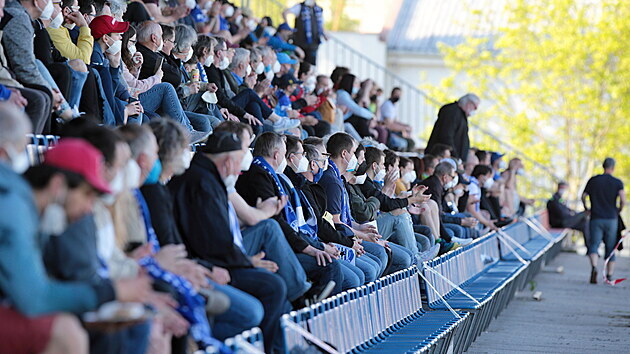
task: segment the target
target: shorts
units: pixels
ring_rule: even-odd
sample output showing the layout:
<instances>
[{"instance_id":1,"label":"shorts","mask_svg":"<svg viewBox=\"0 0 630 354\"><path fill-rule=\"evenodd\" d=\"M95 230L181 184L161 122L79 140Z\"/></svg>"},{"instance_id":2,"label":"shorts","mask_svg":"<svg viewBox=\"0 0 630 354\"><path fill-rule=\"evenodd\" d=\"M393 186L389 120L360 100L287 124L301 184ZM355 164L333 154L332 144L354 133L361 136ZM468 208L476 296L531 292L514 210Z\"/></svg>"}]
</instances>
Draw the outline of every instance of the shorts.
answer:
<instances>
[{"instance_id":1,"label":"shorts","mask_svg":"<svg viewBox=\"0 0 630 354\"><path fill-rule=\"evenodd\" d=\"M49 315L30 318L5 305L0 305L0 353L10 353L14 354L29 353L40 353L45 350L50 340L54 322L57 315Z\"/></svg>"}]
</instances>

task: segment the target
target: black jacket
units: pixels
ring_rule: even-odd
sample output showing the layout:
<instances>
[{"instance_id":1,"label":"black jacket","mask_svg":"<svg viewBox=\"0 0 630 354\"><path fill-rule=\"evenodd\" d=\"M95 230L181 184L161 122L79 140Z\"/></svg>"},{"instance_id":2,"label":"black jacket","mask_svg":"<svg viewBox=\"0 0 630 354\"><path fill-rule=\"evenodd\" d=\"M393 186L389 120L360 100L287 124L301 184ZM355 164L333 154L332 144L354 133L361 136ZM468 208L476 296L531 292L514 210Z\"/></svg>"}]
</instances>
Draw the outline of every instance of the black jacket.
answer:
<instances>
[{"instance_id":1,"label":"black jacket","mask_svg":"<svg viewBox=\"0 0 630 354\"><path fill-rule=\"evenodd\" d=\"M167 61L165 57L162 53L154 52L140 43L136 44L137 49L143 56L143 62L138 79L145 79L154 75L156 71L156 63L159 58L164 58L162 69L164 74L162 80L163 82L167 82L172 84L174 88L178 88L182 82L181 81L181 75L178 67L173 65Z\"/></svg>"},{"instance_id":2,"label":"black jacket","mask_svg":"<svg viewBox=\"0 0 630 354\"><path fill-rule=\"evenodd\" d=\"M271 197L280 196L279 192L273 179L262 167L252 164L247 172L243 173L238 179L236 186L236 190L249 205L255 206L258 198L265 200ZM301 253L309 244L290 226L286 220L283 212L281 212L273 218L279 223L288 242L292 249L297 253ZM288 191L286 184L284 189ZM279 180L283 183L282 179Z\"/></svg>"},{"instance_id":3,"label":"black jacket","mask_svg":"<svg viewBox=\"0 0 630 354\"><path fill-rule=\"evenodd\" d=\"M552 227L565 227L565 221L573 215L575 214L573 210L566 206L558 193L554 193L551 199L547 202L547 206L549 217L549 222Z\"/></svg>"},{"instance_id":4,"label":"black jacket","mask_svg":"<svg viewBox=\"0 0 630 354\"><path fill-rule=\"evenodd\" d=\"M201 153L197 153L193 158L189 169L182 175L174 177L168 185L173 199L173 214L175 218L177 227L187 249L190 257L200 259L228 269L252 267L251 262L234 242L230 227L228 208L228 198L226 188L216 167L210 159Z\"/></svg>"},{"instance_id":5,"label":"black jacket","mask_svg":"<svg viewBox=\"0 0 630 354\"><path fill-rule=\"evenodd\" d=\"M172 197L168 188L160 183L141 186L140 190L147 204L151 217L152 225L158 239L160 245L177 244L182 244L183 242L175 221L173 211L173 204Z\"/></svg>"},{"instance_id":6,"label":"black jacket","mask_svg":"<svg viewBox=\"0 0 630 354\"><path fill-rule=\"evenodd\" d=\"M229 112L242 119L246 112L244 109L236 104L228 97L224 84L224 73L220 70L213 64L209 67L205 67L205 68L209 83L214 83L218 88L216 94L219 106L223 108L227 108Z\"/></svg>"},{"instance_id":7,"label":"black jacket","mask_svg":"<svg viewBox=\"0 0 630 354\"><path fill-rule=\"evenodd\" d=\"M434 126L425 151L429 151L436 144L440 143L450 145L454 150L456 156L461 158L465 162L467 158L470 145L468 133L468 122L465 112L459 107L457 102L442 106L438 113L438 118Z\"/></svg>"},{"instance_id":8,"label":"black jacket","mask_svg":"<svg viewBox=\"0 0 630 354\"><path fill-rule=\"evenodd\" d=\"M295 173L289 168L284 172L294 185L296 189L301 190L311 206L318 224L318 238L324 242L331 242L343 245L347 247L353 247L353 238L345 236L335 229L336 228L323 218L323 216L326 211L327 200L325 191L322 187L308 180L303 176ZM305 219L309 217L308 211L304 207Z\"/></svg>"},{"instance_id":9,"label":"black jacket","mask_svg":"<svg viewBox=\"0 0 630 354\"><path fill-rule=\"evenodd\" d=\"M389 212L398 209L404 208L408 206L408 199L404 198L392 198L382 193L379 187L377 187L376 183L371 180L369 176L366 176L365 182L359 187L361 191L365 197L376 197L380 202L380 210L384 212Z\"/></svg>"},{"instance_id":10,"label":"black jacket","mask_svg":"<svg viewBox=\"0 0 630 354\"><path fill-rule=\"evenodd\" d=\"M429 187L425 193L426 194L431 194L431 199L437 203L439 211L439 215L442 216L442 202L444 191L443 185L435 175L431 175L431 176L420 182L420 184ZM446 236L448 235L443 225L442 219L440 216L440 231L441 237L447 237L446 240L451 240Z\"/></svg>"}]
</instances>

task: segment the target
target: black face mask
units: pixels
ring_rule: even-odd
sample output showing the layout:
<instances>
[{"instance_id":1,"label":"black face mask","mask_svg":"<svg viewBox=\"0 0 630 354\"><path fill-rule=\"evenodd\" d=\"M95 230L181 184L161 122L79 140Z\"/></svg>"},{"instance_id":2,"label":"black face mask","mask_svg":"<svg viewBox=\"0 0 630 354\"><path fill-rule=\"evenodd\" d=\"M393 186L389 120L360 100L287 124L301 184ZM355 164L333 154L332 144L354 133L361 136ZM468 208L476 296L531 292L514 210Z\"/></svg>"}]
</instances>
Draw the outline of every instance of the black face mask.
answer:
<instances>
[{"instance_id":1,"label":"black face mask","mask_svg":"<svg viewBox=\"0 0 630 354\"><path fill-rule=\"evenodd\" d=\"M393 97L390 99L392 103L397 103L399 101L400 97Z\"/></svg>"}]
</instances>

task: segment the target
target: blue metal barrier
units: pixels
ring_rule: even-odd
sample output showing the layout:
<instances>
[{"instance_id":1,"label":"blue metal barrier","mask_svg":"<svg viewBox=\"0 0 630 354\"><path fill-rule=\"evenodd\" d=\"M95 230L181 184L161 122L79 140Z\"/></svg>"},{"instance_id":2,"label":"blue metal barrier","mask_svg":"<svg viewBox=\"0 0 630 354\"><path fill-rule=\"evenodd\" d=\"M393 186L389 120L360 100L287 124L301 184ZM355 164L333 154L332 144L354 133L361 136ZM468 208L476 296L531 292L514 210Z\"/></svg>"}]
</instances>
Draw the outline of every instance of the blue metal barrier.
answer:
<instances>
[{"instance_id":1,"label":"blue metal barrier","mask_svg":"<svg viewBox=\"0 0 630 354\"><path fill-rule=\"evenodd\" d=\"M234 337L226 339L224 342L226 346L230 348L235 354L264 354L264 345L262 333L259 328L255 327L240 334Z\"/></svg>"},{"instance_id":2,"label":"blue metal barrier","mask_svg":"<svg viewBox=\"0 0 630 354\"><path fill-rule=\"evenodd\" d=\"M57 144L60 138L58 136L50 135L42 135L26 134L29 141L27 145L26 150L28 157L30 165L34 165L39 164L43 161L43 156L46 151Z\"/></svg>"}]
</instances>

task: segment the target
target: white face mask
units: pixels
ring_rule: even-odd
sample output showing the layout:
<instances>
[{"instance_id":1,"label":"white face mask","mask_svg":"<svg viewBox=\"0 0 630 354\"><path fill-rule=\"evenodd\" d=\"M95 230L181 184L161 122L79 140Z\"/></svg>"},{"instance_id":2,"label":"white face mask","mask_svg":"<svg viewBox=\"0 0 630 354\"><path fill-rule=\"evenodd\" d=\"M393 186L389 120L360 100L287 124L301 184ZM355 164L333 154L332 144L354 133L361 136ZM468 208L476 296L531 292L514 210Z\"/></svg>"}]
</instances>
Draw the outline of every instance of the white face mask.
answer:
<instances>
[{"instance_id":1,"label":"white face mask","mask_svg":"<svg viewBox=\"0 0 630 354\"><path fill-rule=\"evenodd\" d=\"M355 184L359 185L363 185L365 183L367 176L366 174L362 174L364 175L356 176Z\"/></svg>"},{"instance_id":2,"label":"white face mask","mask_svg":"<svg viewBox=\"0 0 630 354\"><path fill-rule=\"evenodd\" d=\"M253 161L253 157L252 153L249 148L246 151L246 152L241 163L241 171L248 171Z\"/></svg>"},{"instance_id":3,"label":"white face mask","mask_svg":"<svg viewBox=\"0 0 630 354\"><path fill-rule=\"evenodd\" d=\"M310 6L311 7L315 5L315 0L305 0L305 4L306 6Z\"/></svg>"},{"instance_id":4,"label":"white face mask","mask_svg":"<svg viewBox=\"0 0 630 354\"><path fill-rule=\"evenodd\" d=\"M255 31L256 27L257 29L257 24L255 20L251 19L247 22L247 27L248 27L250 31Z\"/></svg>"},{"instance_id":5,"label":"white face mask","mask_svg":"<svg viewBox=\"0 0 630 354\"><path fill-rule=\"evenodd\" d=\"M484 183L484 188L486 189L491 189L494 183L494 179L491 177L489 177Z\"/></svg>"},{"instance_id":6,"label":"white face mask","mask_svg":"<svg viewBox=\"0 0 630 354\"><path fill-rule=\"evenodd\" d=\"M60 11L54 19L53 18L49 25L50 28L56 29L60 28L63 22L63 15Z\"/></svg>"},{"instance_id":7,"label":"white face mask","mask_svg":"<svg viewBox=\"0 0 630 354\"><path fill-rule=\"evenodd\" d=\"M348 162L348 165L346 169L347 172L350 172L355 171L358 165L358 160L355 154L354 156L354 153Z\"/></svg>"},{"instance_id":8,"label":"white face mask","mask_svg":"<svg viewBox=\"0 0 630 354\"><path fill-rule=\"evenodd\" d=\"M163 38L162 40L161 38L160 44L157 49L158 52L162 51L164 44Z\"/></svg>"},{"instance_id":9,"label":"white face mask","mask_svg":"<svg viewBox=\"0 0 630 354\"><path fill-rule=\"evenodd\" d=\"M234 15L234 8L232 6L228 6L225 11L225 16L226 18L231 17Z\"/></svg>"},{"instance_id":10,"label":"white face mask","mask_svg":"<svg viewBox=\"0 0 630 354\"><path fill-rule=\"evenodd\" d=\"M237 181L238 177L237 175L230 175L223 180L223 181L226 187L226 189L229 195L235 191L235 185Z\"/></svg>"},{"instance_id":11,"label":"white face mask","mask_svg":"<svg viewBox=\"0 0 630 354\"><path fill-rule=\"evenodd\" d=\"M195 8L197 4L195 0L186 0L185 4L187 8L192 9L194 9Z\"/></svg>"},{"instance_id":12,"label":"white face mask","mask_svg":"<svg viewBox=\"0 0 630 354\"><path fill-rule=\"evenodd\" d=\"M281 64L276 60L273 65L273 69L272 67L274 73L276 73L280 72L281 68Z\"/></svg>"},{"instance_id":13,"label":"white face mask","mask_svg":"<svg viewBox=\"0 0 630 354\"><path fill-rule=\"evenodd\" d=\"M271 80L269 81L273 80L273 79L275 75L273 71L273 70L266 72L265 77L266 75L266 79Z\"/></svg>"},{"instance_id":14,"label":"white face mask","mask_svg":"<svg viewBox=\"0 0 630 354\"><path fill-rule=\"evenodd\" d=\"M240 26L242 22L243 16L241 15L239 15L235 20L236 25Z\"/></svg>"},{"instance_id":15,"label":"white face mask","mask_svg":"<svg viewBox=\"0 0 630 354\"><path fill-rule=\"evenodd\" d=\"M504 170L507 168L507 163L505 161L501 160L499 164L499 169Z\"/></svg>"},{"instance_id":16,"label":"white face mask","mask_svg":"<svg viewBox=\"0 0 630 354\"><path fill-rule=\"evenodd\" d=\"M523 168L519 168L516 172L516 174L520 176L524 176L525 174L525 172Z\"/></svg>"},{"instance_id":17,"label":"white face mask","mask_svg":"<svg viewBox=\"0 0 630 354\"><path fill-rule=\"evenodd\" d=\"M221 70L223 70L227 69L230 63L229 59L227 57L223 57L223 58L219 64L219 67L217 67Z\"/></svg>"},{"instance_id":18,"label":"white face mask","mask_svg":"<svg viewBox=\"0 0 630 354\"><path fill-rule=\"evenodd\" d=\"M384 181L385 175L386 177L386 173L385 169L381 169L378 173L376 173L374 180L376 182L380 182Z\"/></svg>"},{"instance_id":19,"label":"white face mask","mask_svg":"<svg viewBox=\"0 0 630 354\"><path fill-rule=\"evenodd\" d=\"M287 162L285 157L282 161L276 170L276 173L280 173L279 174L283 173L287 166Z\"/></svg>"},{"instance_id":20,"label":"white face mask","mask_svg":"<svg viewBox=\"0 0 630 354\"><path fill-rule=\"evenodd\" d=\"M460 188L461 189L455 189L454 192L455 196L460 197L464 194L464 190Z\"/></svg>"},{"instance_id":21,"label":"white face mask","mask_svg":"<svg viewBox=\"0 0 630 354\"><path fill-rule=\"evenodd\" d=\"M112 180L109 185L110 185L111 195L115 196L123 191L125 187L125 168L121 168L123 169L120 169Z\"/></svg>"},{"instance_id":22,"label":"white face mask","mask_svg":"<svg viewBox=\"0 0 630 354\"><path fill-rule=\"evenodd\" d=\"M411 183L416 180L417 176L416 172L414 171L409 171L402 176L403 181L407 183Z\"/></svg>"},{"instance_id":23,"label":"white face mask","mask_svg":"<svg viewBox=\"0 0 630 354\"><path fill-rule=\"evenodd\" d=\"M258 76L259 75L263 73L265 68L264 64L261 62L260 62L256 65L255 72Z\"/></svg>"},{"instance_id":24,"label":"white face mask","mask_svg":"<svg viewBox=\"0 0 630 354\"><path fill-rule=\"evenodd\" d=\"M459 183L459 179L457 174L454 179L446 184L444 185L444 189L447 190L451 188L453 188Z\"/></svg>"},{"instance_id":25,"label":"white face mask","mask_svg":"<svg viewBox=\"0 0 630 354\"><path fill-rule=\"evenodd\" d=\"M50 20L51 17L54 11L54 7L52 3L52 0L50 0L47 4L42 11L41 16L40 14L40 19L45 20Z\"/></svg>"},{"instance_id":26,"label":"white face mask","mask_svg":"<svg viewBox=\"0 0 630 354\"><path fill-rule=\"evenodd\" d=\"M208 67L212 65L214 61L214 57L215 56L211 55L207 58L206 59L204 63L204 66Z\"/></svg>"},{"instance_id":27,"label":"white face mask","mask_svg":"<svg viewBox=\"0 0 630 354\"><path fill-rule=\"evenodd\" d=\"M307 160L306 156L302 156L298 164L298 166L292 166L296 168L295 172L298 173L303 173L308 171L308 158Z\"/></svg>"},{"instance_id":28,"label":"white face mask","mask_svg":"<svg viewBox=\"0 0 630 354\"><path fill-rule=\"evenodd\" d=\"M244 76L248 77L251 74L252 70L250 65L247 65L246 70L246 75Z\"/></svg>"},{"instance_id":29,"label":"white face mask","mask_svg":"<svg viewBox=\"0 0 630 354\"><path fill-rule=\"evenodd\" d=\"M131 189L135 189L140 187L141 169L135 160L130 159L125 168L125 184L126 188Z\"/></svg>"},{"instance_id":30,"label":"white face mask","mask_svg":"<svg viewBox=\"0 0 630 354\"><path fill-rule=\"evenodd\" d=\"M136 45L131 45L131 47L130 45L128 49L129 51L131 56L133 56L137 51L136 47L134 46Z\"/></svg>"},{"instance_id":31,"label":"white face mask","mask_svg":"<svg viewBox=\"0 0 630 354\"><path fill-rule=\"evenodd\" d=\"M176 162L176 166L174 166L173 170L173 174L176 175L180 175L182 174L189 168L192 157L189 150L185 148L181 155L179 161Z\"/></svg>"},{"instance_id":32,"label":"white face mask","mask_svg":"<svg viewBox=\"0 0 630 354\"><path fill-rule=\"evenodd\" d=\"M115 55L119 53L122 47L122 41L120 40L116 40L112 45L108 47L106 51L108 54Z\"/></svg>"},{"instance_id":33,"label":"white face mask","mask_svg":"<svg viewBox=\"0 0 630 354\"><path fill-rule=\"evenodd\" d=\"M62 25L69 30L71 30L75 28L76 24L74 23L69 24L66 23Z\"/></svg>"},{"instance_id":34,"label":"white face mask","mask_svg":"<svg viewBox=\"0 0 630 354\"><path fill-rule=\"evenodd\" d=\"M191 48L185 58L183 59L184 63L188 62L192 57L193 56L193 52L192 48Z\"/></svg>"},{"instance_id":35,"label":"white face mask","mask_svg":"<svg viewBox=\"0 0 630 354\"><path fill-rule=\"evenodd\" d=\"M51 203L45 207L44 211L40 219L39 228L40 232L45 235L59 235L65 231L67 224L67 216L65 210L63 206L57 203Z\"/></svg>"},{"instance_id":36,"label":"white face mask","mask_svg":"<svg viewBox=\"0 0 630 354\"><path fill-rule=\"evenodd\" d=\"M471 117L475 115L476 114L476 110L473 110L469 112L468 116Z\"/></svg>"},{"instance_id":37,"label":"white face mask","mask_svg":"<svg viewBox=\"0 0 630 354\"><path fill-rule=\"evenodd\" d=\"M7 155L9 155L10 163L11 167L16 174L21 174L25 172L30 166L26 150L24 150L19 153L16 152L12 145L6 148Z\"/></svg>"}]
</instances>

